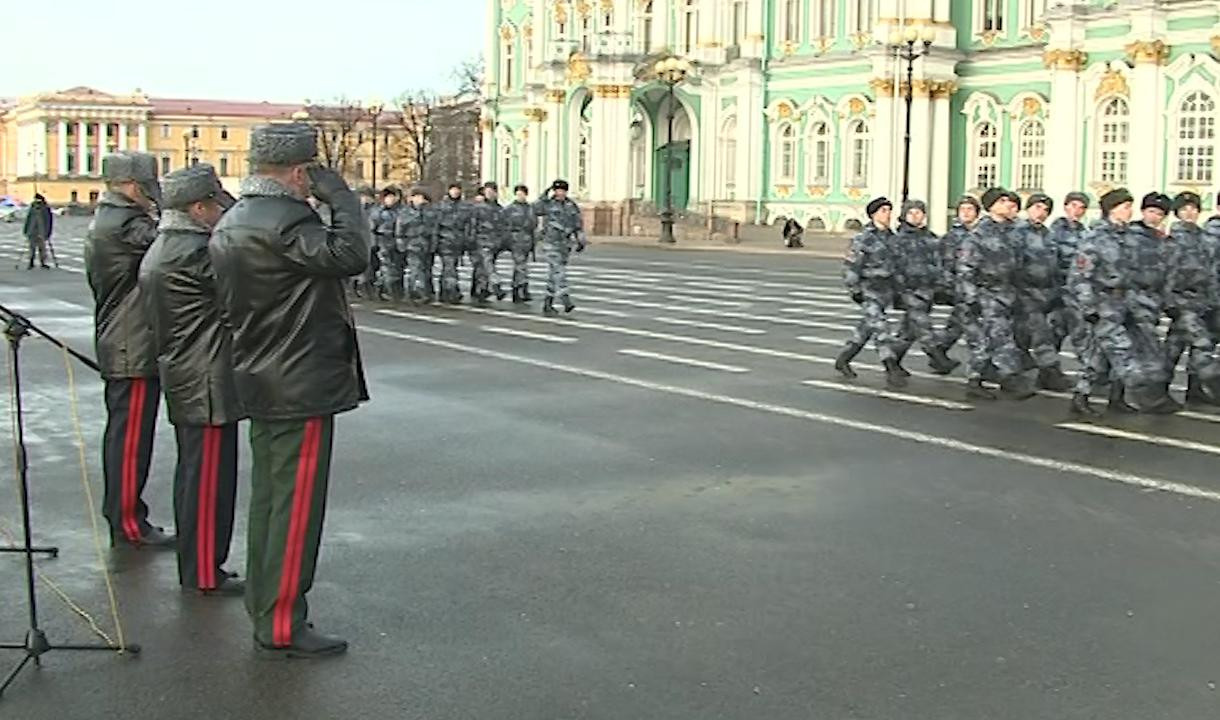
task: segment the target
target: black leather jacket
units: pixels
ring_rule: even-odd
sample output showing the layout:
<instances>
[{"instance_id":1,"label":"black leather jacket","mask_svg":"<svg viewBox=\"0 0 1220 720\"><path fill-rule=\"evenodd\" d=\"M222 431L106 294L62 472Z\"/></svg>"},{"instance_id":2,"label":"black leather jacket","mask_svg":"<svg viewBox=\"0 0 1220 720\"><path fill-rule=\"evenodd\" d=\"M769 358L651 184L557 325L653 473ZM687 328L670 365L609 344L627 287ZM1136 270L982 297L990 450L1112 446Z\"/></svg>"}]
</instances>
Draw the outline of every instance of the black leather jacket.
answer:
<instances>
[{"instance_id":1,"label":"black leather jacket","mask_svg":"<svg viewBox=\"0 0 1220 720\"><path fill-rule=\"evenodd\" d=\"M141 263L139 283L154 335L162 387L166 400L170 422L176 425L209 426L225 425L243 419L233 381L229 330L222 317L216 295L215 280L208 248L210 232L180 211L170 210L163 214L159 227L160 233Z\"/></svg>"},{"instance_id":2,"label":"black leather jacket","mask_svg":"<svg viewBox=\"0 0 1220 720\"><path fill-rule=\"evenodd\" d=\"M331 198L332 226L327 228L307 203L292 196L289 190L274 180L253 175L242 182L241 198L224 216L214 230L209 248L215 270L221 306L232 326L232 348L235 383L245 414L259 420L301 419L349 411L368 398L352 314L345 295L343 279L363 273L370 259L370 238L356 195L347 189Z\"/></svg>"},{"instance_id":3,"label":"black leather jacket","mask_svg":"<svg viewBox=\"0 0 1220 720\"><path fill-rule=\"evenodd\" d=\"M87 277L95 302L95 345L102 376L107 379L148 378L158 376L153 336L137 284L140 263L157 234L155 222L149 214L126 197L107 191L102 196L87 235L84 252Z\"/></svg>"}]
</instances>

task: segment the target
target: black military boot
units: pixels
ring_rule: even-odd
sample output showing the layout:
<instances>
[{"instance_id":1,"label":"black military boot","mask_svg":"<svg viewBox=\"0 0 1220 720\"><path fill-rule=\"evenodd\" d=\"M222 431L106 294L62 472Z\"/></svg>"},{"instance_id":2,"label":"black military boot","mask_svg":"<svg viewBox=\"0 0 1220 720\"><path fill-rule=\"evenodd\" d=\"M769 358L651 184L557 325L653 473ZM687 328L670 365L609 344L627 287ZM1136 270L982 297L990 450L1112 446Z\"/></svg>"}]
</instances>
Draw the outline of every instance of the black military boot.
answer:
<instances>
[{"instance_id":1,"label":"black military boot","mask_svg":"<svg viewBox=\"0 0 1220 720\"><path fill-rule=\"evenodd\" d=\"M502 286L498 283L493 285L493 291L498 301L502 301L506 296L507 293L503 290Z\"/></svg>"},{"instance_id":2,"label":"black military boot","mask_svg":"<svg viewBox=\"0 0 1220 720\"><path fill-rule=\"evenodd\" d=\"M1126 388L1124 383L1117 380L1112 380L1109 390L1109 400L1107 408L1107 412L1122 414L1131 414L1139 412L1138 408L1126 402Z\"/></svg>"},{"instance_id":3,"label":"black military boot","mask_svg":"<svg viewBox=\"0 0 1220 720\"><path fill-rule=\"evenodd\" d=\"M514 286L512 290L512 304L521 304L526 302L523 296L522 288L518 286Z\"/></svg>"},{"instance_id":4,"label":"black military boot","mask_svg":"<svg viewBox=\"0 0 1220 720\"><path fill-rule=\"evenodd\" d=\"M989 363L983 370L981 374L981 379L988 382L999 382L1000 378L998 369L993 363Z\"/></svg>"},{"instance_id":5,"label":"black military boot","mask_svg":"<svg viewBox=\"0 0 1220 720\"><path fill-rule=\"evenodd\" d=\"M1025 377L1020 374L1015 374L1004 377L1000 385L1001 392L1008 399L1020 401L1026 400L1033 397L1036 393L1031 383Z\"/></svg>"},{"instance_id":6,"label":"black military boot","mask_svg":"<svg viewBox=\"0 0 1220 720\"><path fill-rule=\"evenodd\" d=\"M554 307L554 300L551 296L544 299L543 308L543 314L552 317L559 315L558 311Z\"/></svg>"},{"instance_id":7,"label":"black military boot","mask_svg":"<svg viewBox=\"0 0 1220 720\"><path fill-rule=\"evenodd\" d=\"M1217 400L1214 396L1209 394L1207 389L1196 374L1188 374L1186 394L1185 397L1186 405L1214 405L1218 404Z\"/></svg>"},{"instance_id":8,"label":"black military boot","mask_svg":"<svg viewBox=\"0 0 1220 720\"><path fill-rule=\"evenodd\" d=\"M1038 374L1037 383L1037 387L1047 390L1058 392L1066 392L1072 388L1072 383L1068 377L1063 373L1059 365L1057 364L1050 367L1040 369Z\"/></svg>"},{"instance_id":9,"label":"black military boot","mask_svg":"<svg viewBox=\"0 0 1220 720\"><path fill-rule=\"evenodd\" d=\"M1020 352L1021 371L1028 371L1037 368L1037 364L1031 353L1027 350L1021 349Z\"/></svg>"},{"instance_id":10,"label":"black military boot","mask_svg":"<svg viewBox=\"0 0 1220 720\"><path fill-rule=\"evenodd\" d=\"M1070 408L1070 413L1075 416L1093 419L1098 419L1102 417L1102 413L1092 407L1086 394L1077 392L1073 396Z\"/></svg>"},{"instance_id":11,"label":"black military boot","mask_svg":"<svg viewBox=\"0 0 1220 720\"><path fill-rule=\"evenodd\" d=\"M910 378L912 374L902 366L902 362L909 350L909 346L896 353L895 363L898 371L904 378Z\"/></svg>"},{"instance_id":12,"label":"black military boot","mask_svg":"<svg viewBox=\"0 0 1220 720\"><path fill-rule=\"evenodd\" d=\"M524 302L531 302L533 298L529 291L529 286L526 282L522 287L521 295Z\"/></svg>"},{"instance_id":13,"label":"black military boot","mask_svg":"<svg viewBox=\"0 0 1220 720\"><path fill-rule=\"evenodd\" d=\"M883 365L886 373L886 383L888 387L897 389L906 387L907 383L907 378L897 360L892 358L883 361Z\"/></svg>"},{"instance_id":14,"label":"black military boot","mask_svg":"<svg viewBox=\"0 0 1220 720\"><path fill-rule=\"evenodd\" d=\"M340 655L346 652L348 648L348 643L340 638L326 636L315 631L312 626L307 626L293 634L290 646L276 646L264 644L255 637L255 648L262 657L269 658L302 659L316 659Z\"/></svg>"},{"instance_id":15,"label":"black military boot","mask_svg":"<svg viewBox=\"0 0 1220 720\"><path fill-rule=\"evenodd\" d=\"M998 400L997 395L991 390L982 385L982 379L968 379L966 395L968 399L987 400Z\"/></svg>"},{"instance_id":16,"label":"black military boot","mask_svg":"<svg viewBox=\"0 0 1220 720\"><path fill-rule=\"evenodd\" d=\"M574 303L571 299L570 295L564 297L563 306L564 304L564 313L570 313L577 308Z\"/></svg>"},{"instance_id":17,"label":"black military boot","mask_svg":"<svg viewBox=\"0 0 1220 720\"><path fill-rule=\"evenodd\" d=\"M935 374L940 375L947 375L953 372L961 363L949 357L943 348L935 346L926 351L928 358L928 364Z\"/></svg>"},{"instance_id":18,"label":"black military boot","mask_svg":"<svg viewBox=\"0 0 1220 720\"><path fill-rule=\"evenodd\" d=\"M856 379L858 376L851 367L850 363L858 354L862 350L863 346L852 343L848 343L837 357L834 365L835 369L843 376L848 379Z\"/></svg>"},{"instance_id":19,"label":"black military boot","mask_svg":"<svg viewBox=\"0 0 1220 720\"><path fill-rule=\"evenodd\" d=\"M1140 411L1151 414L1173 414L1182 410L1183 406L1166 393L1163 387L1156 385L1146 385L1135 393L1137 398Z\"/></svg>"}]
</instances>

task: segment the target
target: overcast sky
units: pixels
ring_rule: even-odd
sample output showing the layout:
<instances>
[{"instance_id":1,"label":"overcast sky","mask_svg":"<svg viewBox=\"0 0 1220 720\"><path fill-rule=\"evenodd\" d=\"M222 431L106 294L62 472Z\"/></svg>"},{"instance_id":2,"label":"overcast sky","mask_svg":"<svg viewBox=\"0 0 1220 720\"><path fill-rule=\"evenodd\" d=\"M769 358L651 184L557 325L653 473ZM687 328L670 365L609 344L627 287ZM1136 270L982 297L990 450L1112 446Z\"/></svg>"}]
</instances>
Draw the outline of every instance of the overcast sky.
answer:
<instances>
[{"instance_id":1,"label":"overcast sky","mask_svg":"<svg viewBox=\"0 0 1220 720\"><path fill-rule=\"evenodd\" d=\"M486 0L248 0L226 4L141 0L114 3L103 0L57 0L44 8L5 14L17 24L4 32L0 44L10 61L0 83L0 98L82 85L117 94L140 89L151 96L293 102L327 100L343 95L353 99L394 98L406 89L423 88L444 92L453 90L452 67L482 53Z\"/></svg>"}]
</instances>

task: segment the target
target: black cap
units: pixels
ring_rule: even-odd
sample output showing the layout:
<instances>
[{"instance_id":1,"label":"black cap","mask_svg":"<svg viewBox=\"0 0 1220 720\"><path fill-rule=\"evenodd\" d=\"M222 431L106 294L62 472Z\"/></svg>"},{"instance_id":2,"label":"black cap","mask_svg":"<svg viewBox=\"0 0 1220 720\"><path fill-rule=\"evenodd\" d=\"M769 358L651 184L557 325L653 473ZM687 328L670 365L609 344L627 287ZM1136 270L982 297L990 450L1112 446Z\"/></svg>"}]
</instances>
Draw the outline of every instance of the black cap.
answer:
<instances>
[{"instance_id":1,"label":"black cap","mask_svg":"<svg viewBox=\"0 0 1220 720\"><path fill-rule=\"evenodd\" d=\"M1172 202L1172 208L1175 212L1188 205L1193 205L1197 210L1202 208L1200 196L1194 192L1184 191L1175 196Z\"/></svg>"},{"instance_id":2,"label":"black cap","mask_svg":"<svg viewBox=\"0 0 1220 720\"><path fill-rule=\"evenodd\" d=\"M454 182L448 185L447 189L451 190L456 188L457 189L462 190L462 183Z\"/></svg>"},{"instance_id":3,"label":"black cap","mask_svg":"<svg viewBox=\"0 0 1220 720\"><path fill-rule=\"evenodd\" d=\"M1116 207L1124 203L1133 202L1134 199L1131 193L1125 188L1116 188L1102 195L1099 202L1103 214L1108 215L1108 213Z\"/></svg>"},{"instance_id":4,"label":"black cap","mask_svg":"<svg viewBox=\"0 0 1220 720\"><path fill-rule=\"evenodd\" d=\"M1007 199L1012 201L1017 205L1017 209L1020 209L1021 203L1020 197L1015 193L1007 190L1001 187L993 187L984 192L982 198L982 204L983 208L989 211L995 203L1002 199Z\"/></svg>"},{"instance_id":5,"label":"black cap","mask_svg":"<svg viewBox=\"0 0 1220 720\"><path fill-rule=\"evenodd\" d=\"M1172 205L1172 201L1167 195L1157 192L1150 192L1143 197L1141 201L1141 210L1153 208L1159 209L1165 213L1169 212Z\"/></svg>"},{"instance_id":6,"label":"black cap","mask_svg":"<svg viewBox=\"0 0 1220 720\"><path fill-rule=\"evenodd\" d=\"M874 199L869 202L866 207L866 213L870 218L878 212L881 208L886 207L892 208L892 204L888 199L883 196Z\"/></svg>"},{"instance_id":7,"label":"black cap","mask_svg":"<svg viewBox=\"0 0 1220 720\"><path fill-rule=\"evenodd\" d=\"M493 190L498 191L498 186L497 182L493 181L486 181L482 186L483 189L489 189Z\"/></svg>"},{"instance_id":8,"label":"black cap","mask_svg":"<svg viewBox=\"0 0 1220 720\"><path fill-rule=\"evenodd\" d=\"M381 197L394 196L401 197L401 191L398 187L394 185L390 185L381 190Z\"/></svg>"},{"instance_id":9,"label":"black cap","mask_svg":"<svg viewBox=\"0 0 1220 720\"><path fill-rule=\"evenodd\" d=\"M566 191L569 190L569 184L566 180L558 179L552 183L551 188L553 190L562 190Z\"/></svg>"},{"instance_id":10,"label":"black cap","mask_svg":"<svg viewBox=\"0 0 1220 720\"><path fill-rule=\"evenodd\" d=\"M1033 205L1038 204L1044 204L1048 212L1054 210L1054 202L1049 196L1043 193L1034 193L1027 199L1026 206L1027 209Z\"/></svg>"},{"instance_id":11,"label":"black cap","mask_svg":"<svg viewBox=\"0 0 1220 720\"><path fill-rule=\"evenodd\" d=\"M1090 206L1090 201L1087 195L1081 192L1075 191L1066 194L1064 201L1065 205L1072 202L1080 202L1086 209Z\"/></svg>"},{"instance_id":12,"label":"black cap","mask_svg":"<svg viewBox=\"0 0 1220 720\"><path fill-rule=\"evenodd\" d=\"M981 211L981 206L978 199L970 195L963 195L958 201L955 207L960 208L961 205L966 204L971 205L977 213Z\"/></svg>"},{"instance_id":13,"label":"black cap","mask_svg":"<svg viewBox=\"0 0 1220 720\"><path fill-rule=\"evenodd\" d=\"M519 184L514 187L514 193L519 192L524 192L528 194L529 190L527 186L523 184Z\"/></svg>"}]
</instances>

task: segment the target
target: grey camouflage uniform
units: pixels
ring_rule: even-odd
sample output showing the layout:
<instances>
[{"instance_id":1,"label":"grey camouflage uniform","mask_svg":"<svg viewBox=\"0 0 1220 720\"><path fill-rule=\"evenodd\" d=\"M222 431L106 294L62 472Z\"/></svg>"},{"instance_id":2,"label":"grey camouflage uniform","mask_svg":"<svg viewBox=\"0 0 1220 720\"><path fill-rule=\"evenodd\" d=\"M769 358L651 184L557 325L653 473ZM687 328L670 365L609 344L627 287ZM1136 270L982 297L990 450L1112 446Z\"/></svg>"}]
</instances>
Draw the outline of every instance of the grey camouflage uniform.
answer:
<instances>
[{"instance_id":1,"label":"grey camouflage uniform","mask_svg":"<svg viewBox=\"0 0 1220 720\"><path fill-rule=\"evenodd\" d=\"M373 241L378 251L379 265L377 275L380 287L396 300L402 300L403 294L404 255L397 249L395 238L396 226L400 205L396 204L390 208L380 205L373 208L369 214L369 226Z\"/></svg>"},{"instance_id":2,"label":"grey camouflage uniform","mask_svg":"<svg viewBox=\"0 0 1220 720\"><path fill-rule=\"evenodd\" d=\"M512 285L514 289L524 289L529 283L529 259L534 247L537 230L537 218L530 203L523 201L515 201L503 208L503 224L513 262L513 274Z\"/></svg>"},{"instance_id":3,"label":"grey camouflage uniform","mask_svg":"<svg viewBox=\"0 0 1220 720\"><path fill-rule=\"evenodd\" d=\"M1051 314L1059 309L1066 277L1061 272L1058 249L1045 224L1025 219L1017 222L1013 230L1013 236L1021 255L1020 268L1017 277L1018 296L1015 331L1019 346L1028 350L1039 368L1045 369L1059 366L1057 335L1052 325Z\"/></svg>"},{"instance_id":4,"label":"grey camouflage uniform","mask_svg":"<svg viewBox=\"0 0 1220 720\"><path fill-rule=\"evenodd\" d=\"M461 200L447 196L436 205L436 249L441 258L442 267L441 276L441 302L459 303L461 297L458 274L458 265L463 254L472 242L472 220L471 205Z\"/></svg>"},{"instance_id":5,"label":"grey camouflage uniform","mask_svg":"<svg viewBox=\"0 0 1220 720\"><path fill-rule=\"evenodd\" d=\"M1125 251L1128 255L1131 271L1130 285L1127 292L1129 316L1128 327L1138 357L1162 355L1166 352L1159 333L1159 326L1165 302L1164 294L1166 277L1166 237L1160 229L1150 227L1139 220L1128 224L1128 232L1124 235Z\"/></svg>"},{"instance_id":6,"label":"grey camouflage uniform","mask_svg":"<svg viewBox=\"0 0 1220 720\"><path fill-rule=\"evenodd\" d=\"M936 331L936 343L947 352L962 338L971 319L965 306L959 300L956 267L961 245L972 229L956 219L950 229L940 240L940 260L943 278L938 291L938 304L946 304L952 306L952 310L947 319L945 326Z\"/></svg>"},{"instance_id":7,"label":"grey camouflage uniform","mask_svg":"<svg viewBox=\"0 0 1220 720\"><path fill-rule=\"evenodd\" d=\"M901 358L916 341L927 352L934 352L937 344L930 313L937 288L943 283L944 275L940 255L940 244L937 236L926 227L917 227L907 224L903 219L894 238L897 279L897 288L904 311L895 348L896 355Z\"/></svg>"},{"instance_id":8,"label":"grey camouflage uniform","mask_svg":"<svg viewBox=\"0 0 1220 720\"><path fill-rule=\"evenodd\" d=\"M1014 314L1017 300L1016 287L1022 260L1012 236L1015 226L1011 221L998 221L990 216L984 216L963 242L957 266L960 300L968 310L971 321L966 328L970 354L967 374L969 380L976 381L982 378L989 364L994 364L1002 378L1017 376L1021 370L1021 354L1015 341L1014 328Z\"/></svg>"},{"instance_id":9,"label":"grey camouflage uniform","mask_svg":"<svg viewBox=\"0 0 1220 720\"><path fill-rule=\"evenodd\" d=\"M489 199L472 206L472 225L473 237L469 253L472 265L472 297L486 297L499 287L500 282L495 267L494 259L502 243L503 230L502 226L501 205L496 201Z\"/></svg>"},{"instance_id":10,"label":"grey camouflage uniform","mask_svg":"<svg viewBox=\"0 0 1220 720\"><path fill-rule=\"evenodd\" d=\"M1171 374L1184 350L1189 350L1188 371L1206 383L1220 377L1220 364L1215 356L1216 342L1208 326L1208 320L1215 311L1218 291L1215 255L1210 250L1200 227L1194 223L1175 221L1172 226L1166 261L1165 296L1165 310L1173 319L1167 342L1167 369Z\"/></svg>"},{"instance_id":11,"label":"grey camouflage uniform","mask_svg":"<svg viewBox=\"0 0 1220 720\"><path fill-rule=\"evenodd\" d=\"M546 297L566 304L569 300L569 291L566 270L574 236L579 249L583 250L586 243L583 228L583 221L579 207L570 198L558 199L547 195L533 204L534 215L542 219L541 240L548 271Z\"/></svg>"},{"instance_id":12,"label":"grey camouflage uniform","mask_svg":"<svg viewBox=\"0 0 1220 720\"><path fill-rule=\"evenodd\" d=\"M1085 352L1089 345L1091 326L1083 321L1074 293L1066 286L1062 295L1062 307L1051 316L1052 325L1056 332L1056 347L1061 350L1064 339L1071 337L1073 348L1083 367L1086 361ZM1075 264L1080 236L1084 233L1086 228L1081 222L1072 220L1066 217L1059 217L1050 224L1051 238L1057 249L1061 277L1065 279L1069 277Z\"/></svg>"},{"instance_id":13,"label":"grey camouflage uniform","mask_svg":"<svg viewBox=\"0 0 1220 720\"><path fill-rule=\"evenodd\" d=\"M848 343L861 348L872 338L879 357L883 362L896 359L896 331L886 312L893 304L898 287L898 271L893 232L888 228L879 228L870 221L852 240L848 254L844 262L844 284L853 300L859 304L863 314Z\"/></svg>"},{"instance_id":14,"label":"grey camouflage uniform","mask_svg":"<svg viewBox=\"0 0 1220 720\"><path fill-rule=\"evenodd\" d=\"M406 256L407 272L406 293L411 300L433 300L434 290L426 271L436 250L436 215L429 203L417 207L408 203L398 214L395 234L398 251Z\"/></svg>"}]
</instances>

